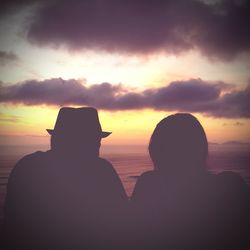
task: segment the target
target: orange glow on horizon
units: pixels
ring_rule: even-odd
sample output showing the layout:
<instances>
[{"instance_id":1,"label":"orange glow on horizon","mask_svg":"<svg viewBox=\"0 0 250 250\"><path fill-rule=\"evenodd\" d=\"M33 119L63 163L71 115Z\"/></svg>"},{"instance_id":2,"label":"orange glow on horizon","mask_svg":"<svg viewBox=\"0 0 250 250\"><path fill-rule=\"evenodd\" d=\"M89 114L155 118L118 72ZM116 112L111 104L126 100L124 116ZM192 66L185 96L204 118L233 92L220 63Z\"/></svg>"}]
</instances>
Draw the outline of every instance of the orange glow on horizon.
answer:
<instances>
[{"instance_id":1,"label":"orange glow on horizon","mask_svg":"<svg viewBox=\"0 0 250 250\"><path fill-rule=\"evenodd\" d=\"M49 138L46 131L47 128L53 128L55 123L59 108L55 107L39 106L40 107L22 106L18 106L12 107L8 106L0 109L0 123L1 131L0 135L6 139L1 139L1 144L10 144L21 143L23 140L23 144L36 144L49 142ZM108 111L99 110L99 116L103 131L110 131L113 133L107 138L101 141L103 145L147 145L151 135L155 127L159 121L168 115L175 112L162 112L149 109L143 110L119 111L112 112ZM207 117L199 114L194 114L199 120L203 126L207 135L208 141L221 143L222 142L234 140L241 141L250 141L249 129L250 125L249 119L227 119Z\"/></svg>"}]
</instances>

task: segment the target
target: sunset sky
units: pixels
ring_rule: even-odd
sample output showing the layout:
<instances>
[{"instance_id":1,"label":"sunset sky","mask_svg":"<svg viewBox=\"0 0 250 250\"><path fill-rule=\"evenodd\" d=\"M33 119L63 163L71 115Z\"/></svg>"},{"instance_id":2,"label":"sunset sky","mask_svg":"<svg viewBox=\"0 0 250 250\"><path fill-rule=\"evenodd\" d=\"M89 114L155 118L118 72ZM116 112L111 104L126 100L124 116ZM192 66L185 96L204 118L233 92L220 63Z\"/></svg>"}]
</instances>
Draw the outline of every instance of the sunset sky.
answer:
<instances>
[{"instance_id":1,"label":"sunset sky","mask_svg":"<svg viewBox=\"0 0 250 250\"><path fill-rule=\"evenodd\" d=\"M104 143L109 144L147 144L154 128L160 120L171 113L182 112L191 112L200 120L205 129L210 142L218 142L235 141L250 142L250 1L246 0L133 0L90 0L10 1L5 0L1 5L0 14L0 144L37 144L48 143L49 138L46 133L46 128L53 128L59 108L63 106L92 106L98 108L103 130L114 132Z\"/></svg>"}]
</instances>

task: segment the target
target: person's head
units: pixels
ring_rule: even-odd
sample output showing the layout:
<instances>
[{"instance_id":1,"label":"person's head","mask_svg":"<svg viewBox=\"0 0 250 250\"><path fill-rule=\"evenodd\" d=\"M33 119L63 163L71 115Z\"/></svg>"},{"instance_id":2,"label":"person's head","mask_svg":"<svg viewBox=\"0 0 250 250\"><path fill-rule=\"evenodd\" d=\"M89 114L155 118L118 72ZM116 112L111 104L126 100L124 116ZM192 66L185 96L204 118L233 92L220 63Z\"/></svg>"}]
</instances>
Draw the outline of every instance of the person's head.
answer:
<instances>
[{"instance_id":1,"label":"person's head","mask_svg":"<svg viewBox=\"0 0 250 250\"><path fill-rule=\"evenodd\" d=\"M176 113L178 114L171 115L165 118L158 123L151 137L149 148L149 153L155 168L163 172L183 173L192 171L202 171L202 168L205 168L208 151L208 144L205 132L199 121L191 114L183 113Z\"/></svg>"},{"instance_id":2,"label":"person's head","mask_svg":"<svg viewBox=\"0 0 250 250\"><path fill-rule=\"evenodd\" d=\"M63 156L82 157L95 157L99 156L99 151L101 144L101 138L96 136L85 135L81 134L82 135L76 135L74 134L70 136L71 135L62 135L54 134L52 135L51 136L51 149L56 152L59 152Z\"/></svg>"},{"instance_id":3,"label":"person's head","mask_svg":"<svg viewBox=\"0 0 250 250\"><path fill-rule=\"evenodd\" d=\"M51 136L51 149L55 151L59 152L65 156L69 155L76 157L97 157L99 154L99 150L101 143L101 139L108 136L111 132L103 132L99 121L98 114L96 109L90 107L76 108L65 107L60 109L55 126L54 130L48 129L47 130Z\"/></svg>"}]
</instances>

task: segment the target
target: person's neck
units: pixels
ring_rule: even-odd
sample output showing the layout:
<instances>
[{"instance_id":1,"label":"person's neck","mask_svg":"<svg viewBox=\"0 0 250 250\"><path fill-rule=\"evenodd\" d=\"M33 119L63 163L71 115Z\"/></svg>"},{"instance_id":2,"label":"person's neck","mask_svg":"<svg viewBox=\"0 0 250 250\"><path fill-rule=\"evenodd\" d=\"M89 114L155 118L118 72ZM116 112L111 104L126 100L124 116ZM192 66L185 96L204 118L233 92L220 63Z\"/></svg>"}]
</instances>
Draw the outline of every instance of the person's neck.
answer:
<instances>
[{"instance_id":1,"label":"person's neck","mask_svg":"<svg viewBox=\"0 0 250 250\"><path fill-rule=\"evenodd\" d=\"M205 167L203 166L198 166L188 165L184 166L176 165L171 165L169 169L165 166L157 168L157 169L162 176L167 176L167 178L174 179L191 179L200 178L201 176L205 176L207 172ZM189 167L192 166L194 167Z\"/></svg>"},{"instance_id":2,"label":"person's neck","mask_svg":"<svg viewBox=\"0 0 250 250\"><path fill-rule=\"evenodd\" d=\"M77 162L75 163L80 162L88 160L93 160L99 157L99 155L98 154L88 153L81 153L71 152L66 150L52 149L54 150L50 150L56 155L58 155L59 158L66 161Z\"/></svg>"}]
</instances>

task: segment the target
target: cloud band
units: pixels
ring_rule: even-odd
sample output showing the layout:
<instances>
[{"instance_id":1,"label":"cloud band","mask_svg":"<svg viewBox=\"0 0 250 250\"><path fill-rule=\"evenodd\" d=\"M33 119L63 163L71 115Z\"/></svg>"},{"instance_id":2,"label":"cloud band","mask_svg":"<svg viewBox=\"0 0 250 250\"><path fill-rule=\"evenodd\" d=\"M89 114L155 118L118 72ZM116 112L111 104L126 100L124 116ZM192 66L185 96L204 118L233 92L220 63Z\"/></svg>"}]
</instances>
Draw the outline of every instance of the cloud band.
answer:
<instances>
[{"instance_id":1,"label":"cloud band","mask_svg":"<svg viewBox=\"0 0 250 250\"><path fill-rule=\"evenodd\" d=\"M156 110L187 112L196 112L215 117L236 118L250 118L250 84L244 89L239 90L226 83L220 82L209 82L198 79L192 79L185 81L175 81L165 86L156 88L149 88L142 91L135 91L128 88L121 84L117 85L113 85L109 83L96 84L88 86L80 81L75 79L64 80L60 78L54 78L41 81L32 80L10 85L0 85L0 103L11 103L29 105L55 105L59 106L72 105L94 106L94 107L105 110L134 110L150 108Z\"/></svg>"}]
</instances>

